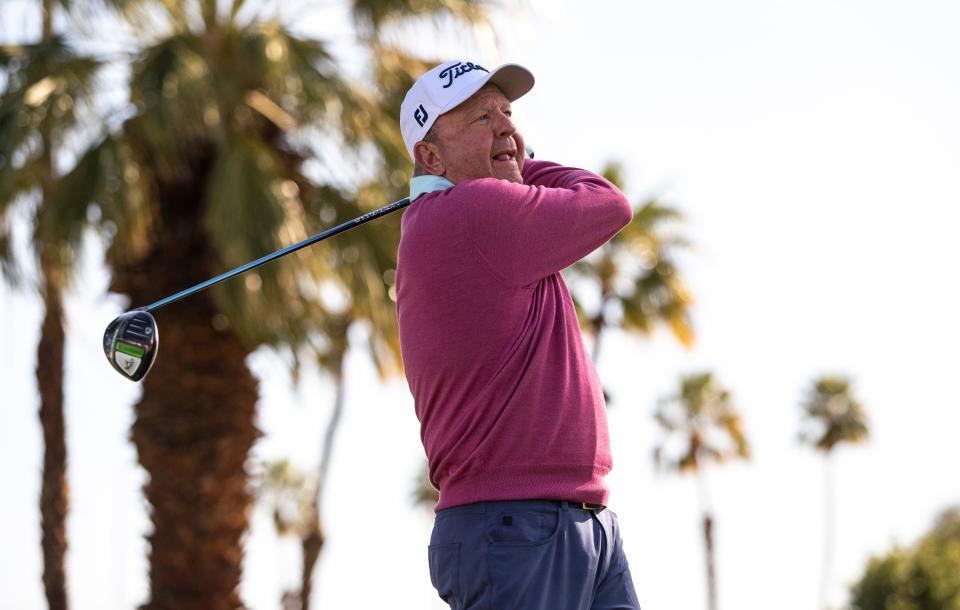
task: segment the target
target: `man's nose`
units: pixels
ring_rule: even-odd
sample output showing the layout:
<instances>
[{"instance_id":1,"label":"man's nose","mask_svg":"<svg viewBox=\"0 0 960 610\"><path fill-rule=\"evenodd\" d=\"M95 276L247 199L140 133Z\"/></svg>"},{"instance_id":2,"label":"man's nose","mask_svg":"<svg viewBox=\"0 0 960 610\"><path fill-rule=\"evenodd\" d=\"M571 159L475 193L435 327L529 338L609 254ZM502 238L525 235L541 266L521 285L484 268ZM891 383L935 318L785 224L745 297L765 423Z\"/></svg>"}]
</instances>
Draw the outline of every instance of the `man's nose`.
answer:
<instances>
[{"instance_id":1,"label":"man's nose","mask_svg":"<svg viewBox=\"0 0 960 610\"><path fill-rule=\"evenodd\" d=\"M509 116L499 111L496 115L496 119L494 122L494 127L496 135L503 137L510 137L516 130Z\"/></svg>"}]
</instances>

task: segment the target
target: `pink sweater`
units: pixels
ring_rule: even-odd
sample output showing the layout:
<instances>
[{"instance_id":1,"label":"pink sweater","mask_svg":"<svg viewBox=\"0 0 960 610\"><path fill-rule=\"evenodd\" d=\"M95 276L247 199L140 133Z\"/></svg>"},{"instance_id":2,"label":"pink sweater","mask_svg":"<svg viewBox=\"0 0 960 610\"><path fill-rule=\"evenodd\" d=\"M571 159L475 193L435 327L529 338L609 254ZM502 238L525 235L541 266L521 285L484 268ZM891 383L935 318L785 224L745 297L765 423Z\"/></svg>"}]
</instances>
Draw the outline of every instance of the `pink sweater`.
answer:
<instances>
[{"instance_id":1,"label":"pink sweater","mask_svg":"<svg viewBox=\"0 0 960 610\"><path fill-rule=\"evenodd\" d=\"M397 275L399 329L405 370L421 426L421 437L429 463L430 480L441 492L436 510L474 502L496 500L551 499L606 503L609 491L603 479L612 467L604 400L597 374L586 352L569 292L559 272L602 245L632 219L631 205L620 191L597 175L548 162L526 160L522 185L492 178L462 181L454 187L422 195L403 213Z\"/></svg>"}]
</instances>

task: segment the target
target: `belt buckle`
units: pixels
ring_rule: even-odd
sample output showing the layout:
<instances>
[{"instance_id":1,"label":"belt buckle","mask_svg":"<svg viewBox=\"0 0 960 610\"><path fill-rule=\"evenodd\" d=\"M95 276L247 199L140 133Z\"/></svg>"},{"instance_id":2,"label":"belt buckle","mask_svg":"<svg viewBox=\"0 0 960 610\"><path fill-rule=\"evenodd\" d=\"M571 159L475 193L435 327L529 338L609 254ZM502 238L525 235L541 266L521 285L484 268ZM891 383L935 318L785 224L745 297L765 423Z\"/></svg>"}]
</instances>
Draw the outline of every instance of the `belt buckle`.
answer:
<instances>
[{"instance_id":1,"label":"belt buckle","mask_svg":"<svg viewBox=\"0 0 960 610\"><path fill-rule=\"evenodd\" d=\"M598 512L604 508L600 505L592 504L585 502L581 502L579 507L587 511Z\"/></svg>"}]
</instances>

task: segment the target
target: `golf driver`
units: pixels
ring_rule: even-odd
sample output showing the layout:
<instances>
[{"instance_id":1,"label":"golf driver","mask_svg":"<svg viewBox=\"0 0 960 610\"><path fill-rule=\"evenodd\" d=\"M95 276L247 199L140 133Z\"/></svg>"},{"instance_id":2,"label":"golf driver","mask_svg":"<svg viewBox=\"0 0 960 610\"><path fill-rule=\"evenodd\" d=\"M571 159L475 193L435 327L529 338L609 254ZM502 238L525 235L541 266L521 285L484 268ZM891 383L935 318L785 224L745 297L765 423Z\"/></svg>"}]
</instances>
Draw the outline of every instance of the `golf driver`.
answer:
<instances>
[{"instance_id":1,"label":"golf driver","mask_svg":"<svg viewBox=\"0 0 960 610\"><path fill-rule=\"evenodd\" d=\"M159 334L156 322L150 312L281 257L370 221L408 206L411 202L405 198L373 211L226 272L146 306L120 315L107 326L103 340L104 353L112 366L125 377L134 381L141 381L149 371L156 358L159 346Z\"/></svg>"},{"instance_id":2,"label":"golf driver","mask_svg":"<svg viewBox=\"0 0 960 610\"><path fill-rule=\"evenodd\" d=\"M375 219L406 207L411 203L406 197L368 213L214 277L194 286L159 300L147 306L120 315L107 326L103 340L104 353L112 366L125 377L134 381L140 381L146 376L155 361L159 347L159 334L156 322L150 312L291 253ZM534 159L534 151L528 144L525 148L525 157Z\"/></svg>"}]
</instances>

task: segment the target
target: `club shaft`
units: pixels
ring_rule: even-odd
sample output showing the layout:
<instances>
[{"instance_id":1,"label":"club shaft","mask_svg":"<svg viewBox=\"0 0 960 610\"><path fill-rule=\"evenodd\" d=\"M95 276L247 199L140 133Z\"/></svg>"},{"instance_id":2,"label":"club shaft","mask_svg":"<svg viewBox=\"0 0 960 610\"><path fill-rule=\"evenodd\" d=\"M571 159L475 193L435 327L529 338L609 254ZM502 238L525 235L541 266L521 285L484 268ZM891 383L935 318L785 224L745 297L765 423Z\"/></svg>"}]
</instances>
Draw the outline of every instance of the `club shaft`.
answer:
<instances>
[{"instance_id":1,"label":"club shaft","mask_svg":"<svg viewBox=\"0 0 960 610\"><path fill-rule=\"evenodd\" d=\"M216 276L203 282L157 301L140 309L149 312L196 293L221 282L251 270L291 253L375 219L406 207L410 204L410 199L404 198L334 227L296 243Z\"/></svg>"}]
</instances>

